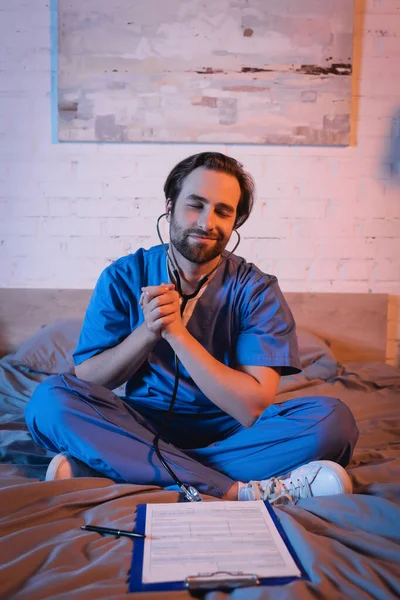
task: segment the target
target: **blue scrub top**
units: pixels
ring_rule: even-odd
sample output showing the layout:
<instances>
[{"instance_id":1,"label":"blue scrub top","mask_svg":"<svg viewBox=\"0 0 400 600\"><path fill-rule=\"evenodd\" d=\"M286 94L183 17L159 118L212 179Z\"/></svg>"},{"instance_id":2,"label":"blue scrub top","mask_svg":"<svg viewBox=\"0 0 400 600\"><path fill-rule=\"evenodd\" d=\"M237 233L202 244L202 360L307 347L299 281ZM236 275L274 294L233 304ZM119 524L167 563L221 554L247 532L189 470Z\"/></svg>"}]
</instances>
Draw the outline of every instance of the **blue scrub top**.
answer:
<instances>
[{"instance_id":1,"label":"blue scrub top","mask_svg":"<svg viewBox=\"0 0 400 600\"><path fill-rule=\"evenodd\" d=\"M194 311L187 324L188 331L219 361L232 368L240 364L274 367L280 367L284 376L301 371L294 319L279 287L276 277L261 272L256 266L233 254L218 269L196 304ZM160 245L146 250L141 248L135 253L119 259L104 270L98 281L87 309L77 348L73 354L75 365L122 342L130 333L144 321L139 302L142 286L158 285L169 280L164 248ZM156 345L147 360L126 384L126 399L137 409L161 411L168 410L174 384L174 354L168 342L162 339ZM225 414L200 391L184 367L180 363L180 378L174 413L200 416Z\"/></svg>"}]
</instances>

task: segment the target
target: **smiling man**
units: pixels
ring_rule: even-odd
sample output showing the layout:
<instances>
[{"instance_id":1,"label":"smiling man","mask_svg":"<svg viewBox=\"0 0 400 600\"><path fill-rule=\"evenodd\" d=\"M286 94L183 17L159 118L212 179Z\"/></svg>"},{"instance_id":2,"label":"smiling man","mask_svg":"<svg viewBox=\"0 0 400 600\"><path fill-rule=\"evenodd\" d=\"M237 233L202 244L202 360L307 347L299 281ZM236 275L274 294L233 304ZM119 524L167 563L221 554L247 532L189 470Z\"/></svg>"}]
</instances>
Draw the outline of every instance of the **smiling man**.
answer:
<instances>
[{"instance_id":1,"label":"smiling man","mask_svg":"<svg viewBox=\"0 0 400 600\"><path fill-rule=\"evenodd\" d=\"M294 320L274 276L262 273L255 265L225 250L233 232L247 220L253 206L254 182L237 161L222 154L206 152L184 159L171 171L165 183L166 217L170 224L170 247L160 245L119 259L101 274L89 304L75 355L75 375L53 376L38 387L26 409L26 421L36 442L58 454L49 465L47 479L100 475L119 481L170 487L176 482L154 452L154 433L161 431L159 449L179 480L217 498L242 500L267 499L274 502L294 502L303 497L351 492L351 482L345 470L359 435L351 412L340 400L328 397L304 397L281 403L274 403L280 377L300 371ZM172 417L167 417L174 388L175 354L180 361L179 382ZM125 383L125 397L120 397L110 391Z\"/></svg>"},{"instance_id":2,"label":"smiling man","mask_svg":"<svg viewBox=\"0 0 400 600\"><path fill-rule=\"evenodd\" d=\"M218 261L230 238L235 224L236 213L241 194L239 183L235 178L225 173L199 168L191 172L185 180L181 191L182 201L177 204L167 200L167 212L172 214L170 237L173 248L186 260L188 269L193 268L193 263L197 265L209 263L206 268L210 269L211 261ZM199 193L191 193L193 189L197 189Z\"/></svg>"}]
</instances>

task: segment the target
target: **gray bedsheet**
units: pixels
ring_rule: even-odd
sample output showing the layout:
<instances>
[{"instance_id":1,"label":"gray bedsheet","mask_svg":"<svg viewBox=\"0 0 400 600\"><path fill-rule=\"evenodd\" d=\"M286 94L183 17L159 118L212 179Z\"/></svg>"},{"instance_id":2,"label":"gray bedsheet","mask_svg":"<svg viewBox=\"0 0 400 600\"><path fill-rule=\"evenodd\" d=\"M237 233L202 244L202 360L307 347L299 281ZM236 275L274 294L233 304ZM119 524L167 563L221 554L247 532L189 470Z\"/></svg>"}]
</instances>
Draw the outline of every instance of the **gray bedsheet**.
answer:
<instances>
[{"instance_id":1,"label":"gray bedsheet","mask_svg":"<svg viewBox=\"0 0 400 600\"><path fill-rule=\"evenodd\" d=\"M45 377L13 365L6 359L0 360L0 427L1 445L0 486L0 597L5 598L40 600L50 598L59 600L101 598L116 599L127 597L127 581L133 543L124 537L118 540L79 530L81 525L90 522L124 528L133 527L136 504L155 502L177 502L178 494L150 486L121 485L104 478L88 478L51 482L41 481L51 456L33 443L24 425L23 409L34 388ZM352 364L340 365L339 372L326 381L297 376L284 382L276 401L282 401L300 395L329 395L339 397L353 410L361 435L349 469L355 491L354 495L303 499L296 506L275 509L310 578L284 586L239 590L230 595L237 599L362 599L373 598L387 600L400 596L400 371L385 364ZM137 598L188 598L186 591L159 594L136 594ZM221 600L227 594L212 592L207 595L207 600Z\"/></svg>"}]
</instances>

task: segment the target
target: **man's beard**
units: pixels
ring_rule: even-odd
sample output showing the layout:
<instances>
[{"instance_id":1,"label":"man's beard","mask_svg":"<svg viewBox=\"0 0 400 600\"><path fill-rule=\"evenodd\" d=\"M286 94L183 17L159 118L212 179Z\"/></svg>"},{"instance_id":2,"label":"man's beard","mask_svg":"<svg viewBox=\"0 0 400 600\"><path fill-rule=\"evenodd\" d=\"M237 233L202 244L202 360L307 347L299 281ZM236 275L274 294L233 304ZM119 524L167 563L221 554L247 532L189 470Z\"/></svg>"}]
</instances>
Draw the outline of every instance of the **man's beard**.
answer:
<instances>
[{"instance_id":1,"label":"man's beard","mask_svg":"<svg viewBox=\"0 0 400 600\"><path fill-rule=\"evenodd\" d=\"M199 229L190 229L186 230L180 227L172 215L170 230L170 240L172 244L179 252L182 256L191 262L199 264L205 263L211 261L221 255L226 246L228 241L220 231L216 233L217 238L210 247L209 243L202 244L200 240L190 240L189 235L205 236L205 232Z\"/></svg>"}]
</instances>

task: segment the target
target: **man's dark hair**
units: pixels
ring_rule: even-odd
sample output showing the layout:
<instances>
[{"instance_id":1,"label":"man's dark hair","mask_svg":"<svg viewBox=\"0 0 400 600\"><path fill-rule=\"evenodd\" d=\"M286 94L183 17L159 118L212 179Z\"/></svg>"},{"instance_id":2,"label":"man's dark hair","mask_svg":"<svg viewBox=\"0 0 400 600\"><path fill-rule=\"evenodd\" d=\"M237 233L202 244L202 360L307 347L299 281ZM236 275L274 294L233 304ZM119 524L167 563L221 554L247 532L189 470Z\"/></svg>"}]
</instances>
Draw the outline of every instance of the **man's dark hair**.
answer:
<instances>
[{"instance_id":1,"label":"man's dark hair","mask_svg":"<svg viewBox=\"0 0 400 600\"><path fill-rule=\"evenodd\" d=\"M209 170L220 171L236 177L241 190L241 194L237 208L236 218L234 227L236 229L243 225L250 215L253 205L255 188L253 178L243 168L242 164L232 158L221 153L213 152L205 152L193 155L179 162L172 170L165 181L164 188L165 198L171 200L172 210L182 188L184 180L191 172L200 167Z\"/></svg>"}]
</instances>

